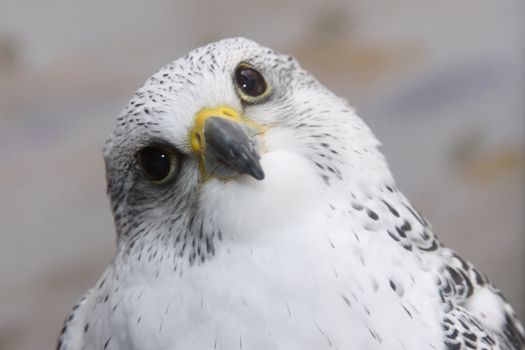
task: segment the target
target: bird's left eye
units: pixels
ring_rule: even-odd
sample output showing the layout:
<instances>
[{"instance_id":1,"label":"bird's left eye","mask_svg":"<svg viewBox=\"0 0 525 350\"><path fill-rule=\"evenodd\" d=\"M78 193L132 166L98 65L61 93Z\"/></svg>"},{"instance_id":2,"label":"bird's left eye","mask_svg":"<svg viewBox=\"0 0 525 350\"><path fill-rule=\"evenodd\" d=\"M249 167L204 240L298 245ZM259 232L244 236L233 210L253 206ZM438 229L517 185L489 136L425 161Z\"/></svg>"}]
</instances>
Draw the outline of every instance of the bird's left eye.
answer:
<instances>
[{"instance_id":1,"label":"bird's left eye","mask_svg":"<svg viewBox=\"0 0 525 350\"><path fill-rule=\"evenodd\" d=\"M177 167L177 158L175 153L165 147L157 146L148 146L140 149L136 156L137 162L145 177L154 183L159 184L164 183L170 179L171 179L174 174Z\"/></svg>"},{"instance_id":2,"label":"bird's left eye","mask_svg":"<svg viewBox=\"0 0 525 350\"><path fill-rule=\"evenodd\" d=\"M268 95L270 89L262 74L252 66L246 63L240 63L235 70L234 78L237 90L241 98L246 102L252 103L260 101L264 97Z\"/></svg>"}]
</instances>

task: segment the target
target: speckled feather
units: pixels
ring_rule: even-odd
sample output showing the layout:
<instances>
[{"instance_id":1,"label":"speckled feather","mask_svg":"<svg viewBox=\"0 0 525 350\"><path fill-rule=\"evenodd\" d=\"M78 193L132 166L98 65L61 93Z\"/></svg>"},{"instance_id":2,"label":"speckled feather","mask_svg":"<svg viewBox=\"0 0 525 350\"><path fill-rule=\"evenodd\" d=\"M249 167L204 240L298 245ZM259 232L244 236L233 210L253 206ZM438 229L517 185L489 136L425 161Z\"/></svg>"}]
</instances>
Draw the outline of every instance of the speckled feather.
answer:
<instances>
[{"instance_id":1,"label":"speckled feather","mask_svg":"<svg viewBox=\"0 0 525 350\"><path fill-rule=\"evenodd\" d=\"M104 149L108 187L117 233L117 253L96 286L86 293L67 318L58 341L58 350L95 349L420 349L524 349L524 329L499 291L471 264L440 243L425 220L396 187L374 135L346 102L332 94L291 58L242 38L219 41L195 50L158 71L139 89L120 115ZM244 175L226 181L213 178L204 182L188 139L196 113L204 107L228 106L268 128L260 140L264 147L261 163L267 177L261 182ZM152 184L144 177L134 159L138 149L155 142L170 146L180 154L176 178L163 185ZM232 72L241 61L258 68L271 87L271 95L255 104L242 102L236 92Z\"/></svg>"}]
</instances>

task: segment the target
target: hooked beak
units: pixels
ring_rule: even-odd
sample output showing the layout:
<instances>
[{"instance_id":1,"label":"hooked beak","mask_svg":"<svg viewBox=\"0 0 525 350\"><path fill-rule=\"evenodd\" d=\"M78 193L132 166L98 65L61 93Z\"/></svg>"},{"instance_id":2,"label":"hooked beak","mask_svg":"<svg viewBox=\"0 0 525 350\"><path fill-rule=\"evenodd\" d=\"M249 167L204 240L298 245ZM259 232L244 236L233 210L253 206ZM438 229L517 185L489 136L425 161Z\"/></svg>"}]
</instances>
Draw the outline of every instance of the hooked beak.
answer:
<instances>
[{"instance_id":1,"label":"hooked beak","mask_svg":"<svg viewBox=\"0 0 525 350\"><path fill-rule=\"evenodd\" d=\"M224 178L242 174L247 174L258 180L264 179L264 172L260 164L260 156L258 152L259 145L256 136L264 132L265 128L245 118L241 118L234 110L226 107L212 108L205 108L196 115L195 126L190 135L190 139L193 150L199 155L201 172L207 177L212 175Z\"/></svg>"}]
</instances>

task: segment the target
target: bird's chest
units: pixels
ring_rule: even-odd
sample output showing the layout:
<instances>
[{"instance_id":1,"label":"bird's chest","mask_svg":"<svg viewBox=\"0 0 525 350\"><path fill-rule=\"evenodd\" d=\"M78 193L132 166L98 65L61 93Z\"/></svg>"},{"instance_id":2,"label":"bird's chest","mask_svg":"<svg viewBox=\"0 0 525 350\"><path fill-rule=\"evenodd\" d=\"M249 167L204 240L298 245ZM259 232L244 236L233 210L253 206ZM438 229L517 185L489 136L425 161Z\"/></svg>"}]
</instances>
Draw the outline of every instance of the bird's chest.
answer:
<instances>
[{"instance_id":1,"label":"bird's chest","mask_svg":"<svg viewBox=\"0 0 525 350\"><path fill-rule=\"evenodd\" d=\"M433 292L431 277L401 250L394 249L369 233L356 234L331 220L324 220L316 223L306 222L302 225L273 230L274 240L255 239L225 242L217 250L215 256L201 264L196 264L169 275L161 272L157 278L129 285L121 291L121 305L109 322L125 322L122 340L128 343L127 348L142 349L150 348L167 349L308 349L339 348L372 349L421 348L427 343L431 344L439 331L439 312L437 297Z\"/></svg>"}]
</instances>

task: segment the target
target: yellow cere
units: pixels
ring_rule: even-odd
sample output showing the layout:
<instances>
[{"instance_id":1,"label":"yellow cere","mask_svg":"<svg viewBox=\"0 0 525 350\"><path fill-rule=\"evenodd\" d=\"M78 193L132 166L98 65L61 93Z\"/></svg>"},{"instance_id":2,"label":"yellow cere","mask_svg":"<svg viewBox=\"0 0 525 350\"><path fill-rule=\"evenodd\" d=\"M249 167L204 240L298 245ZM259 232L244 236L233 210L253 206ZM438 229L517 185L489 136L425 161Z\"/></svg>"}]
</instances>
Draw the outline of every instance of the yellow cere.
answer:
<instances>
[{"instance_id":1,"label":"yellow cere","mask_svg":"<svg viewBox=\"0 0 525 350\"><path fill-rule=\"evenodd\" d=\"M259 133L263 133L267 128L254 122L246 117L241 117L234 109L224 106L220 106L215 108L203 108L196 114L195 121L195 125L190 134L190 140L192 148L195 152L203 156L205 147L204 138L204 126L207 119L211 117L220 117L248 125L259 131Z\"/></svg>"}]
</instances>

